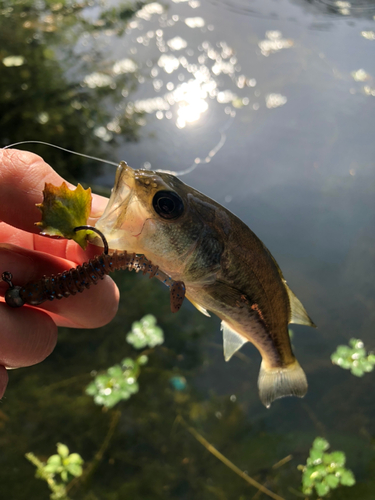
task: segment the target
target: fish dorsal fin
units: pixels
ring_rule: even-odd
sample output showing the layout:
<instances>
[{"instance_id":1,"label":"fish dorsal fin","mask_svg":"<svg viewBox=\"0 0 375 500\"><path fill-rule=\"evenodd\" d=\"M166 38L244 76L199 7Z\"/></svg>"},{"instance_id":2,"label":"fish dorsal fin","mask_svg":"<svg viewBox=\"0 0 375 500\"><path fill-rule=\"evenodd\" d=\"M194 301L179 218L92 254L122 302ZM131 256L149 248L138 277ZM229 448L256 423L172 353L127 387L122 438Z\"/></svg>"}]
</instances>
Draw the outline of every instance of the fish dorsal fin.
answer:
<instances>
[{"instance_id":1,"label":"fish dorsal fin","mask_svg":"<svg viewBox=\"0 0 375 500\"><path fill-rule=\"evenodd\" d=\"M204 308L188 296L186 294L186 298L193 304L196 309L206 316L211 317L211 316L205 308Z\"/></svg>"},{"instance_id":2,"label":"fish dorsal fin","mask_svg":"<svg viewBox=\"0 0 375 500\"><path fill-rule=\"evenodd\" d=\"M234 354L248 341L231 328L226 322L222 321L221 326L222 331L223 329L223 341L224 355L225 361L229 361Z\"/></svg>"},{"instance_id":3,"label":"fish dorsal fin","mask_svg":"<svg viewBox=\"0 0 375 500\"><path fill-rule=\"evenodd\" d=\"M296 296L291 290L285 282L284 282L288 295L289 299L291 312L290 317L289 323L299 324L314 327L316 328L316 326L310 318L307 313L303 305Z\"/></svg>"}]
</instances>

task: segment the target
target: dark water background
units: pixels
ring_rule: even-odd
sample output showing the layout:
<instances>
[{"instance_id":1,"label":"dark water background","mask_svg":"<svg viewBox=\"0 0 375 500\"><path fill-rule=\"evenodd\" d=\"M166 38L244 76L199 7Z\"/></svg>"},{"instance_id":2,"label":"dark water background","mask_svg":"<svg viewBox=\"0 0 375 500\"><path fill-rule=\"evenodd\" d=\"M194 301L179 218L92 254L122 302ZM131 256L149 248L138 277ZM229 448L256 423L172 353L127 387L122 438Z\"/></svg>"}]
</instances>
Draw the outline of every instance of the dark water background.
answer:
<instances>
[{"instance_id":1,"label":"dark water background","mask_svg":"<svg viewBox=\"0 0 375 500\"><path fill-rule=\"evenodd\" d=\"M369 349L374 349L375 176L374 150L375 72L375 9L372 2L353 3L255 0L168 2L131 9L97 22L109 4L69 7L71 2L1 1L0 58L23 56L20 66L8 61L0 66L0 145L33 138L117 161L124 159L133 167L181 171L197 166L181 179L224 205L247 223L273 253L291 287L318 326L317 330L292 325L294 350L309 379L309 392L303 400L284 398L267 410L259 402L256 385L260 359L257 351L248 344L228 363L224 363L218 319L206 318L186 303L178 316L169 314L168 293L158 284L130 274L117 277L123 295L118 315L108 327L87 331L62 330L57 350L41 365L11 373L9 388L0 408L0 490L6 499L49 498L45 484L33 478L33 468L22 457L29 450L44 459L54 452L55 442L63 442L90 462L106 437L112 414L101 411L84 392L92 370L106 369L134 351L124 341L133 321L148 313L155 314L167 337L140 377L140 393L118 406L122 415L111 441L93 475L77 489L75 499L252 499L256 491L216 460L175 419L180 414L241 469L286 499L298 497L300 473L295 467L306 460L311 443L318 434L328 439L334 449L343 450L358 482L355 487L335 490L333 499L375 499L375 405L373 373L358 378L332 365L329 357L338 344L346 344L351 337L360 338ZM28 146L69 179L108 188L113 184L114 168L100 165L45 147ZM174 374L187 378L186 391L175 391L169 381ZM277 470L271 467L290 453L294 458Z\"/></svg>"}]
</instances>

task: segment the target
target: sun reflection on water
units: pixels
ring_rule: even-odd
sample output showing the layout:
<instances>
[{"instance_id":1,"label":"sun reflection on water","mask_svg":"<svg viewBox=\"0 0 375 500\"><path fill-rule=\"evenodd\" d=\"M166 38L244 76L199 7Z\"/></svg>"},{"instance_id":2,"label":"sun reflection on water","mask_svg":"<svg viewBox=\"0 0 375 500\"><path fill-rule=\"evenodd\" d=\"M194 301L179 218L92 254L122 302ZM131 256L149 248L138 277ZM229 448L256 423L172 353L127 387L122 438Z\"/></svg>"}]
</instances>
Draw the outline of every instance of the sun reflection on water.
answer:
<instances>
[{"instance_id":1,"label":"sun reflection on water","mask_svg":"<svg viewBox=\"0 0 375 500\"><path fill-rule=\"evenodd\" d=\"M200 2L195 1L174 0L168 9L156 2L145 5L129 23L121 42L124 47L122 57L103 68L99 68L96 72L85 76L81 86L119 88L118 78L131 76L139 83L136 92L129 93L129 86L119 87L124 100L116 109L117 114L107 125L106 129L94 129L95 134L104 141L110 141L115 134L120 134L119 116L135 117L136 122L143 127L153 117L157 120L166 120L180 130L197 126L203 127L208 121L208 117L215 113L215 120L222 109L222 120L231 123L240 109L247 108L249 113L255 113L262 105L266 110L285 105L287 98L276 93L267 93L259 100L261 93L257 88L257 79L241 69L241 63L235 49L226 41L215 36L215 27L199 15ZM283 38L282 33L278 31L266 31L264 40L253 46L254 54L269 55L293 46L293 40ZM220 140L205 158L196 158L195 164L209 162L225 142L227 126L218 125ZM183 9L176 4L184 3Z\"/></svg>"}]
</instances>

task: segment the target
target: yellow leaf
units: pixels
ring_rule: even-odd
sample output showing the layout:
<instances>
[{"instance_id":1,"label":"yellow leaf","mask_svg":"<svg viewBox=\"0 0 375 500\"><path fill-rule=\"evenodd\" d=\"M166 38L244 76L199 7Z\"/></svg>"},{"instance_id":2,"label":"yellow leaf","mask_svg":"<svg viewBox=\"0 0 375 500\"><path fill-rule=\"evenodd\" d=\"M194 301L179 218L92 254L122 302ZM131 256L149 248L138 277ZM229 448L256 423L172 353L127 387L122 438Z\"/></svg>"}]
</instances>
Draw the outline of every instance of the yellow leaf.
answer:
<instances>
[{"instance_id":1,"label":"yellow leaf","mask_svg":"<svg viewBox=\"0 0 375 500\"><path fill-rule=\"evenodd\" d=\"M84 250L87 245L87 237L93 232L84 230L76 232L73 229L86 224L91 211L91 201L92 199L90 187L86 191L79 183L75 190L70 190L64 181L60 187L55 186L46 182L43 192L43 202L36 205L42 211L42 221L35 224L41 229L41 235L58 236L76 241Z\"/></svg>"}]
</instances>

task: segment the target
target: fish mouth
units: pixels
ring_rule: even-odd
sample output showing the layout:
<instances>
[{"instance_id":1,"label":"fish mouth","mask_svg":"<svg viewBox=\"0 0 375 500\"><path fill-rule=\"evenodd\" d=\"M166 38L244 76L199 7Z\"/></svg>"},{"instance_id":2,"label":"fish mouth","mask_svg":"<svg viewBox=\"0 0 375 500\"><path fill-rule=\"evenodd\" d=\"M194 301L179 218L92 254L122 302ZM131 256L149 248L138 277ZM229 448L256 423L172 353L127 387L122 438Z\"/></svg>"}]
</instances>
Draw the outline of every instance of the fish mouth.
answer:
<instances>
[{"instance_id":1,"label":"fish mouth","mask_svg":"<svg viewBox=\"0 0 375 500\"><path fill-rule=\"evenodd\" d=\"M102 215L94 226L103 233L112 247L116 247L116 242L124 237L124 231L120 229L126 216L128 207L135 195L135 171L124 162L120 162L116 174L115 184L112 190L110 198L106 207ZM100 238L96 238L91 242L101 247L102 245Z\"/></svg>"}]
</instances>

